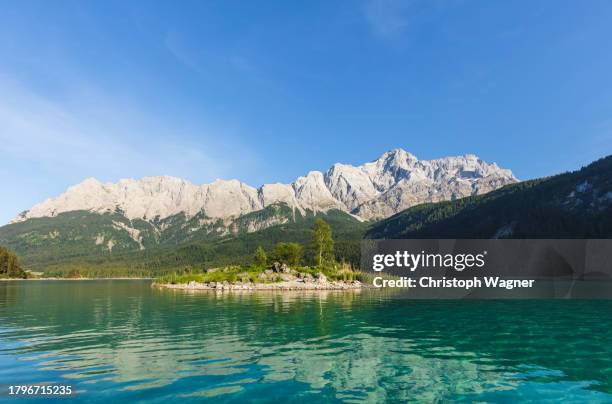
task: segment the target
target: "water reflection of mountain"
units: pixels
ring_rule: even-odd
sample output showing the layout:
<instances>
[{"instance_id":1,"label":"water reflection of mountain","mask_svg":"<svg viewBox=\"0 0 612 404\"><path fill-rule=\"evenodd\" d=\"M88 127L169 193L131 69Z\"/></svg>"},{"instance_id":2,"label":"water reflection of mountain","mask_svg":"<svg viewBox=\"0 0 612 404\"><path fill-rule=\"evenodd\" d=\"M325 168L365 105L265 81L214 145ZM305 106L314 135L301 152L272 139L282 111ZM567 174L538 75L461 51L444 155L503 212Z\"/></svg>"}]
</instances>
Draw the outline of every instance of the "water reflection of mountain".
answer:
<instances>
[{"instance_id":1,"label":"water reflection of mountain","mask_svg":"<svg viewBox=\"0 0 612 404\"><path fill-rule=\"evenodd\" d=\"M58 282L50 286L39 283L0 285L1 341L20 341L23 345L1 344L0 357L18 355L42 370L59 371L64 377L76 381L81 389L123 389L125 395L147 391L158 396L177 392L199 398L228 392L242 398L255 394L277 395L280 389L305 394L316 392L332 400L369 401L418 399L428 401L455 396L471 397L520 391L531 382L550 390L595 384L589 388L612 393L612 361L611 304L607 302L566 301L396 301L375 293L274 293L238 294L190 293L150 289L145 282ZM588 399L592 391L574 387L576 398Z\"/></svg>"}]
</instances>

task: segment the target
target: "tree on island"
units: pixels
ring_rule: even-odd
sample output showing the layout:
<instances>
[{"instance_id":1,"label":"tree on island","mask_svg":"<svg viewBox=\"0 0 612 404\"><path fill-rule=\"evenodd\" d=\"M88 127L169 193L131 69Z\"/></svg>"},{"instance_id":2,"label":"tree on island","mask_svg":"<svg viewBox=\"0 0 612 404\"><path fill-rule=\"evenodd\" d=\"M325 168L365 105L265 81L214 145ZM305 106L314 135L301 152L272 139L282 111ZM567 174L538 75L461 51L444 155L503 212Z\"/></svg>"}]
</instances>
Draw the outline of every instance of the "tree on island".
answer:
<instances>
[{"instance_id":1,"label":"tree on island","mask_svg":"<svg viewBox=\"0 0 612 404\"><path fill-rule=\"evenodd\" d=\"M298 265L301 261L303 253L303 248L299 243L291 242L288 243L284 242L278 242L273 251L272 256L273 260L292 266Z\"/></svg>"},{"instance_id":2,"label":"tree on island","mask_svg":"<svg viewBox=\"0 0 612 404\"><path fill-rule=\"evenodd\" d=\"M334 242L332 236L332 230L328 223L322 219L318 218L315 222L313 229L313 236L312 240L315 251L315 262L318 267L322 267L325 263L330 263L334 261Z\"/></svg>"},{"instance_id":3,"label":"tree on island","mask_svg":"<svg viewBox=\"0 0 612 404\"><path fill-rule=\"evenodd\" d=\"M263 267L267 265L267 256L265 250L260 246L258 246L254 254L254 265L258 267Z\"/></svg>"},{"instance_id":4,"label":"tree on island","mask_svg":"<svg viewBox=\"0 0 612 404\"><path fill-rule=\"evenodd\" d=\"M4 247L0 246L0 277L17 278L26 278L27 274L21 267L18 256L13 252Z\"/></svg>"}]
</instances>

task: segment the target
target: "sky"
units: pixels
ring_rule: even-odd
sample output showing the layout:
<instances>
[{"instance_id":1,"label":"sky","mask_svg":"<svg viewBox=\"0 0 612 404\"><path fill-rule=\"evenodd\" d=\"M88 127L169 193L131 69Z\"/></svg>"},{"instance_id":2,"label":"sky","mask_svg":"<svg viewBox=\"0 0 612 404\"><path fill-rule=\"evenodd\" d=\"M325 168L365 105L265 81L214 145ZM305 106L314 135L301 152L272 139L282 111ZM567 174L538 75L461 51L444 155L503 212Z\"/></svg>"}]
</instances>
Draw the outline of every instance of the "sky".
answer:
<instances>
[{"instance_id":1,"label":"sky","mask_svg":"<svg viewBox=\"0 0 612 404\"><path fill-rule=\"evenodd\" d=\"M423 159L472 153L511 170L522 180L576 169L612 151L612 1L462 1L458 0L242 1L0 1L0 173L4 187L0 199L0 223L6 223L18 213L90 176L105 181L168 174L200 184L232 177L256 186L271 182L290 182L311 170L325 170L335 162L362 164L393 148L402 148Z\"/></svg>"}]
</instances>

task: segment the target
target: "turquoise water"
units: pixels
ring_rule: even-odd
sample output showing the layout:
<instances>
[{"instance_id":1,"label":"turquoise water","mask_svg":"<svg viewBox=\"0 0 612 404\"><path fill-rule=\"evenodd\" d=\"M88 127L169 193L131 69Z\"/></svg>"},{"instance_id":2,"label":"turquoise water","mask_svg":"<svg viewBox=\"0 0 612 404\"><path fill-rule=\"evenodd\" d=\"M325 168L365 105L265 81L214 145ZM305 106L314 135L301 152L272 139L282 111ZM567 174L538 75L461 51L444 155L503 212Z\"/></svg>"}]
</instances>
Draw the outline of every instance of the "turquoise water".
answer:
<instances>
[{"instance_id":1,"label":"turquoise water","mask_svg":"<svg viewBox=\"0 0 612 404\"><path fill-rule=\"evenodd\" d=\"M379 292L320 292L308 294L267 293L239 294L192 293L152 289L147 281L32 281L28 282L0 282L0 385L3 390L0 400L13 402L28 401L6 397L7 384L37 384L48 382L73 385L78 394L61 402L131 402L136 401L173 402L327 402L442 401L515 402L519 401L612 402L612 301L414 301L390 298Z\"/></svg>"}]
</instances>

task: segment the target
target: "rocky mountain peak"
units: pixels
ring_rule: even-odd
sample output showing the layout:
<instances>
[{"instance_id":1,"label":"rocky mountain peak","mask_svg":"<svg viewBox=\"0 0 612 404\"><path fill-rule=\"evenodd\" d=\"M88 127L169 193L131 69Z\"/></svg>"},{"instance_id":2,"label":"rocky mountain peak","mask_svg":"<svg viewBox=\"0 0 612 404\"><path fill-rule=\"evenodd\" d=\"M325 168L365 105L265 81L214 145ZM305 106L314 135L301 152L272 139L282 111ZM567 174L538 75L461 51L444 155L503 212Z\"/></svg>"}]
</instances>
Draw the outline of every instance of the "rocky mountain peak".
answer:
<instances>
[{"instance_id":1,"label":"rocky mountain peak","mask_svg":"<svg viewBox=\"0 0 612 404\"><path fill-rule=\"evenodd\" d=\"M82 210L100 213L113 212L119 210L129 219L146 219L163 218L182 213L189 218L201 212L209 218L229 218L260 210L274 204L282 203L299 210L326 211L330 209L339 209L365 219L375 219L385 217L419 203L438 201L484 193L517 181L510 170L500 168L494 163L490 164L472 154L429 160L418 160L416 156L402 149L396 149L386 152L377 159L359 166L336 163L325 172L312 171L289 184L268 184L255 188L234 179L226 180L219 179L209 184L196 185L186 180L169 176L145 177L139 180L123 179L115 183L103 183L92 177L70 188L58 197L45 200L19 215L13 221L23 221L33 218L54 216L63 212Z\"/></svg>"}]
</instances>

